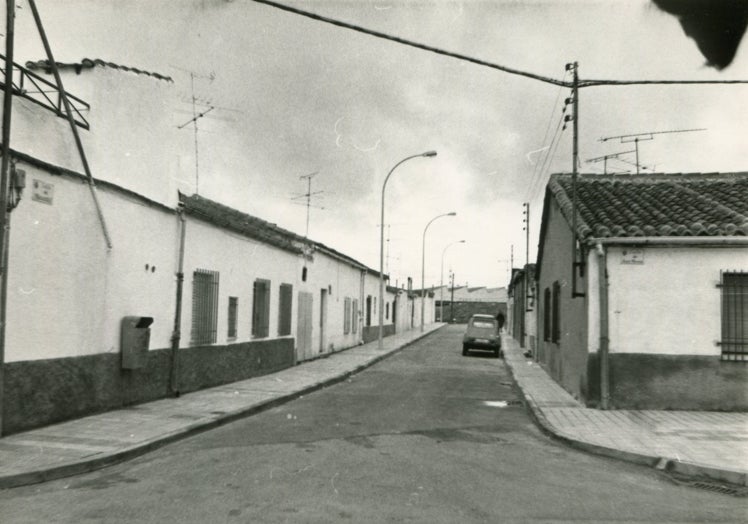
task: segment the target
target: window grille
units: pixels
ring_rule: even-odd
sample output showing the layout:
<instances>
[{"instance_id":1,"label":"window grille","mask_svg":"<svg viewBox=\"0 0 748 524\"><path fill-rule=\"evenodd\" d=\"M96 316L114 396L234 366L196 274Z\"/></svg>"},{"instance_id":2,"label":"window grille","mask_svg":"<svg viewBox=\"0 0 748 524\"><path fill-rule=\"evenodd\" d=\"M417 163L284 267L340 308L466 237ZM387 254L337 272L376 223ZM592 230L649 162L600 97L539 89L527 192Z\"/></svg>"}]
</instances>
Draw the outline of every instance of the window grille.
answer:
<instances>
[{"instance_id":1,"label":"window grille","mask_svg":"<svg viewBox=\"0 0 748 524\"><path fill-rule=\"evenodd\" d=\"M560 339L560 309L559 305L560 295L560 285L558 282L554 282L553 286L552 301L552 330L551 334L553 343L559 343Z\"/></svg>"},{"instance_id":2,"label":"window grille","mask_svg":"<svg viewBox=\"0 0 748 524\"><path fill-rule=\"evenodd\" d=\"M279 336L286 336L291 334L293 285L289 284L281 284L279 292L279 321L278 332Z\"/></svg>"},{"instance_id":3,"label":"window grille","mask_svg":"<svg viewBox=\"0 0 748 524\"><path fill-rule=\"evenodd\" d=\"M192 316L191 337L191 345L214 344L217 339L217 324L219 277L219 273L215 271L196 269L193 274Z\"/></svg>"},{"instance_id":4,"label":"window grille","mask_svg":"<svg viewBox=\"0 0 748 524\"><path fill-rule=\"evenodd\" d=\"M228 328L227 337L232 340L237 338L237 326L238 304L238 297L229 297L228 310Z\"/></svg>"},{"instance_id":5,"label":"window grille","mask_svg":"<svg viewBox=\"0 0 748 524\"><path fill-rule=\"evenodd\" d=\"M720 285L721 291L721 339L718 344L721 348L721 359L728 361L748 361L748 272L722 272Z\"/></svg>"},{"instance_id":6,"label":"window grille","mask_svg":"<svg viewBox=\"0 0 748 524\"><path fill-rule=\"evenodd\" d=\"M258 279L254 281L253 290L253 302L252 325L252 336L255 338L264 338L268 336L269 332L269 316L270 294L270 280Z\"/></svg>"}]
</instances>

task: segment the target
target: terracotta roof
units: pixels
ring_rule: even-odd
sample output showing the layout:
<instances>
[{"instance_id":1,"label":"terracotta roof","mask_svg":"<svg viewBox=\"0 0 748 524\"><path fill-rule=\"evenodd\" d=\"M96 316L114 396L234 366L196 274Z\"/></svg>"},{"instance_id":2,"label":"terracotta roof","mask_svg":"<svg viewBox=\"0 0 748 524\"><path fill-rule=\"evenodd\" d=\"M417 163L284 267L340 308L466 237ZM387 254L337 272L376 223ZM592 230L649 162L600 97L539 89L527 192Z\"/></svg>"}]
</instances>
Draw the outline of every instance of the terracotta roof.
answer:
<instances>
[{"instance_id":1,"label":"terracotta roof","mask_svg":"<svg viewBox=\"0 0 748 524\"><path fill-rule=\"evenodd\" d=\"M179 198L182 205L188 214L204 220L208 222L251 238L297 254L303 254L305 242L304 238L271 223L200 196L196 195L187 196L180 193Z\"/></svg>"},{"instance_id":2,"label":"terracotta roof","mask_svg":"<svg viewBox=\"0 0 748 524\"><path fill-rule=\"evenodd\" d=\"M582 174L577 177L577 197L578 201L577 232L580 238L686 236L748 236L748 171L740 173L616 175ZM548 190L555 198L568 222L572 224L572 174L553 174L548 185Z\"/></svg>"},{"instance_id":3,"label":"terracotta roof","mask_svg":"<svg viewBox=\"0 0 748 524\"><path fill-rule=\"evenodd\" d=\"M67 69L74 69L78 75L84 69L91 69L97 66L102 67L106 67L135 73L136 74L150 76L157 79L169 82L173 82L172 78L158 73L142 70L134 67L130 67L109 62L99 59L93 59L85 58L77 63L69 63L55 62L57 68L62 70ZM27 61L25 65L30 70L40 70L48 74L52 73L49 60L44 59L36 61Z\"/></svg>"}]
</instances>

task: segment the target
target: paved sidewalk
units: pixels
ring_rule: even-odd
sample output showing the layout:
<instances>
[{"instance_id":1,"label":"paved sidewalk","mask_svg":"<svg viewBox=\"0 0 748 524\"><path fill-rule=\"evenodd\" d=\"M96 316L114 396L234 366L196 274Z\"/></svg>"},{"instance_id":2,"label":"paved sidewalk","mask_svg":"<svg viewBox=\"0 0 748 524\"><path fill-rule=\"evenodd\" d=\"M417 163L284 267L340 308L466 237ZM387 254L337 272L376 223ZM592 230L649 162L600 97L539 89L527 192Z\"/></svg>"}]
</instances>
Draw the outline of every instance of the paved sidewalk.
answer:
<instances>
[{"instance_id":1,"label":"paved sidewalk","mask_svg":"<svg viewBox=\"0 0 748 524\"><path fill-rule=\"evenodd\" d=\"M94 470L141 455L166 444L289 401L304 394L340 381L366 368L444 325L436 323L425 327L424 334L417 329L383 338L383 349L379 350L377 341L352 348L271 374L183 395L179 398L169 398L90 416L5 437L0 440L0 489L37 483Z\"/></svg>"},{"instance_id":2,"label":"paved sidewalk","mask_svg":"<svg viewBox=\"0 0 748 524\"><path fill-rule=\"evenodd\" d=\"M602 410L586 408L555 382L539 364L525 358L517 342L507 335L503 338L506 362L536 420L543 429L571 445L584 450L626 460L693 477L704 477L743 486L748 485L748 413L733 413L694 411L622 410Z\"/></svg>"}]
</instances>

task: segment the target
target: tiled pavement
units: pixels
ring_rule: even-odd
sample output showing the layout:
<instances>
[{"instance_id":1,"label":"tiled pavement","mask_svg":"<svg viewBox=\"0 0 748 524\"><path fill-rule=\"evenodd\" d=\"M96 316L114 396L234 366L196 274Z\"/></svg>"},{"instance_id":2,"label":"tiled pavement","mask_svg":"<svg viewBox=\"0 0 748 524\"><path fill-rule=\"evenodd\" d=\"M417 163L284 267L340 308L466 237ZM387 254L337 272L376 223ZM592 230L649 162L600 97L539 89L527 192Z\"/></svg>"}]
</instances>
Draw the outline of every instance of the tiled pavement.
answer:
<instances>
[{"instance_id":1,"label":"tiled pavement","mask_svg":"<svg viewBox=\"0 0 748 524\"><path fill-rule=\"evenodd\" d=\"M90 471L140 455L165 444L263 410L340 380L367 367L442 326L432 323L422 334L418 329L384 338L384 350L378 350L376 341L272 374L188 394L176 399L166 399L100 414L0 438L0 489L39 482ZM527 360L513 339L505 336L505 359L537 422L547 431L571 445L589 451L666 469L692 476L704 476L746 486L748 470L748 413L647 411L602 411L585 408L552 380L539 365Z\"/></svg>"},{"instance_id":2,"label":"tiled pavement","mask_svg":"<svg viewBox=\"0 0 748 524\"><path fill-rule=\"evenodd\" d=\"M623 410L602 410L586 408L550 378L540 365L525 358L516 341L504 336L505 359L538 423L548 432L574 446L589 451L657 467L691 476L700 476L742 485L748 485L748 413L699 412L695 411Z\"/></svg>"}]
</instances>

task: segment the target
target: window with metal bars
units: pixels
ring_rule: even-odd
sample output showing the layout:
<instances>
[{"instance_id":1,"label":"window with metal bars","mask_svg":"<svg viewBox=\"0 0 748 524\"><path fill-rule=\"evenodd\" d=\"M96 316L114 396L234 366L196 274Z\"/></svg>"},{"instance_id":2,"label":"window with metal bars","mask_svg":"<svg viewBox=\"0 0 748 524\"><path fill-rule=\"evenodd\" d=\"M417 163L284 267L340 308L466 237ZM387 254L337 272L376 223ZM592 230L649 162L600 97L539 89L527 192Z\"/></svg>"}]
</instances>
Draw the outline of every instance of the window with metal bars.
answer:
<instances>
[{"instance_id":1,"label":"window with metal bars","mask_svg":"<svg viewBox=\"0 0 748 524\"><path fill-rule=\"evenodd\" d=\"M293 286L290 284L281 284L279 292L279 321L278 332L279 336L286 336L291 334L292 306Z\"/></svg>"},{"instance_id":2,"label":"window with metal bars","mask_svg":"<svg viewBox=\"0 0 748 524\"><path fill-rule=\"evenodd\" d=\"M263 338L268 337L269 333L270 285L270 281L263 279L256 279L253 286L252 332L253 338Z\"/></svg>"},{"instance_id":3,"label":"window with metal bars","mask_svg":"<svg viewBox=\"0 0 748 524\"><path fill-rule=\"evenodd\" d=\"M197 269L193 273L192 314L191 339L191 345L211 344L217 342L217 321L218 307L219 273L215 271Z\"/></svg>"},{"instance_id":4,"label":"window with metal bars","mask_svg":"<svg viewBox=\"0 0 748 524\"><path fill-rule=\"evenodd\" d=\"M721 290L721 339L718 344L721 348L721 359L727 361L737 361L744 362L748 361L748 272L734 272L722 271L720 286Z\"/></svg>"},{"instance_id":5,"label":"window with metal bars","mask_svg":"<svg viewBox=\"0 0 748 524\"><path fill-rule=\"evenodd\" d=\"M238 297L229 297L228 310L228 327L227 336L229 340L235 340L237 337L237 326L238 304Z\"/></svg>"}]
</instances>

